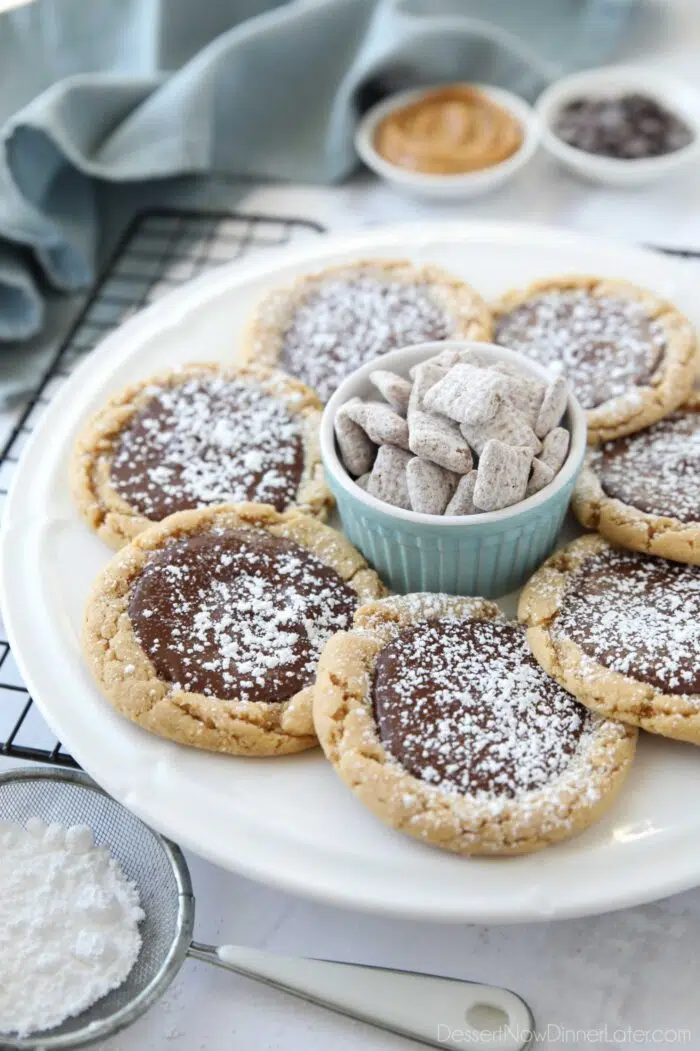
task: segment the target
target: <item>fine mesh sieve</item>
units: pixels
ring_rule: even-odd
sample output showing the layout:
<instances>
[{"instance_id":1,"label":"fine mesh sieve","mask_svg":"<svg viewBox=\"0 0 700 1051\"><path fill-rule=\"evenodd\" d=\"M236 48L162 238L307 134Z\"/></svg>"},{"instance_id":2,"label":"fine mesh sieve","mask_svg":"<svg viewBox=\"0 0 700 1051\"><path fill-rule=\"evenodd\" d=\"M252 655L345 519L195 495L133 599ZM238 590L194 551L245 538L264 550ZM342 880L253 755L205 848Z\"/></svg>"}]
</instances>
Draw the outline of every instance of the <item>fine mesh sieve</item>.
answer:
<instances>
[{"instance_id":1,"label":"fine mesh sieve","mask_svg":"<svg viewBox=\"0 0 700 1051\"><path fill-rule=\"evenodd\" d=\"M138 1018L167 988L187 956L215 964L339 1012L437 1047L497 1047L503 1051L521 1051L530 1044L534 1023L528 1007L520 997L510 991L466 981L385 968L284 957L236 946L209 947L192 941L195 906L187 864L179 848L160 836L100 789L85 773L30 768L0 774L0 818L24 825L31 816L66 826L84 824L92 828L96 845L106 847L137 886L145 916L139 927L143 943L138 959L124 983L81 1014L48 1031L20 1038L0 1033L0 1050L14 1051L61 1051L83 1047L112 1035ZM465 1025L477 1036L467 1045L464 1039Z\"/></svg>"},{"instance_id":2,"label":"fine mesh sieve","mask_svg":"<svg viewBox=\"0 0 700 1051\"><path fill-rule=\"evenodd\" d=\"M0 1035L0 1047L16 1049L45 1048L49 1051L81 1047L113 1034L136 1019L165 989L175 976L190 946L194 919L194 902L187 865L179 849L154 832L94 784L86 774L72 771L48 771L30 768L0 775L0 819L25 824L30 817L37 816L47 823L57 822L65 826L84 824L92 828L96 845L107 847L127 876L137 884L145 918L140 925L143 949L125 982L79 1015L44 1033L21 1039Z\"/></svg>"}]
</instances>

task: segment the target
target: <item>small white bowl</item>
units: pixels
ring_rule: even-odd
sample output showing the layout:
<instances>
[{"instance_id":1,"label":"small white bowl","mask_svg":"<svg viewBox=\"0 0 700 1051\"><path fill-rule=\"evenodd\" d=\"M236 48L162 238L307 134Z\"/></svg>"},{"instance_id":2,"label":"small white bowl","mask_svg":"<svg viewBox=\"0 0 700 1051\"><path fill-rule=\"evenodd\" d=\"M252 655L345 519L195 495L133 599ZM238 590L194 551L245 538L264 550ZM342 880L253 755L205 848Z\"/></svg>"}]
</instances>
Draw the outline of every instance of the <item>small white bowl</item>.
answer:
<instances>
[{"instance_id":1,"label":"small white bowl","mask_svg":"<svg viewBox=\"0 0 700 1051\"><path fill-rule=\"evenodd\" d=\"M367 112L358 125L355 136L355 147L360 157L370 169L400 190L416 197L446 200L467 199L493 191L511 178L530 161L537 149L539 140L539 123L532 108L518 96L508 91L483 84L474 84L474 86L511 113L519 122L522 128L523 140L518 150L510 157L500 163L478 171L461 174L428 174L404 168L385 160L374 147L374 139L378 123L393 111L419 99L430 92L439 89L439 85L410 90L388 97Z\"/></svg>"},{"instance_id":2,"label":"small white bowl","mask_svg":"<svg viewBox=\"0 0 700 1051\"><path fill-rule=\"evenodd\" d=\"M583 71L560 79L544 91L537 100L535 111L540 117L542 146L557 160L574 173L589 181L616 187L633 187L645 185L674 172L700 157L700 94L695 88L660 71L634 67L618 66ZM694 136L693 141L679 150L657 157L638 159L619 159L592 154L569 145L553 131L557 117L566 104L580 97L604 97L630 92L638 93L652 98L686 122Z\"/></svg>"}]
</instances>

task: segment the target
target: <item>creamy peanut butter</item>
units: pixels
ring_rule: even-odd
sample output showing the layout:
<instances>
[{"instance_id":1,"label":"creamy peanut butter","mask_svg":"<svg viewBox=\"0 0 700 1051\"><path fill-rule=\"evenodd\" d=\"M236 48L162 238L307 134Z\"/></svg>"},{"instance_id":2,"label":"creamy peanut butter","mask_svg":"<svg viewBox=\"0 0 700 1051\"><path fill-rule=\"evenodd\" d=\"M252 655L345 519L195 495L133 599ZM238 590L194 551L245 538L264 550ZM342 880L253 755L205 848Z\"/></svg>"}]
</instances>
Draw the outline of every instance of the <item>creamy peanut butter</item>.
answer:
<instances>
[{"instance_id":1,"label":"creamy peanut butter","mask_svg":"<svg viewBox=\"0 0 700 1051\"><path fill-rule=\"evenodd\" d=\"M426 92L422 97L391 112L379 124L375 134L375 148L384 159L400 167L424 173L452 175L481 170L500 163L515 153L522 143L522 129L519 121L506 109L495 102L480 90L467 84L457 83Z\"/></svg>"}]
</instances>

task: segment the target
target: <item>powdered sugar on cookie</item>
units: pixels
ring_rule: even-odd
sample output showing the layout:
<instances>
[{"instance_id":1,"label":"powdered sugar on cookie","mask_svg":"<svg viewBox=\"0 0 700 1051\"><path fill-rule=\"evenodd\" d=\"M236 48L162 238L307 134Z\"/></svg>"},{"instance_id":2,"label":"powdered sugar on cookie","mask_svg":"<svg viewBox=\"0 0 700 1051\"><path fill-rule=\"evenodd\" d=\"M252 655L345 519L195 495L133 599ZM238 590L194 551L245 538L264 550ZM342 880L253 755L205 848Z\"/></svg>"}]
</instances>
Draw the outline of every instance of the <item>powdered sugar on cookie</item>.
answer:
<instances>
[{"instance_id":1,"label":"powdered sugar on cookie","mask_svg":"<svg viewBox=\"0 0 700 1051\"><path fill-rule=\"evenodd\" d=\"M696 480L700 477L700 411L681 410L647 429L629 437L606 443L591 455L591 467L598 476L605 493L645 513L673 517L685 523L700 521L700 491Z\"/></svg>"},{"instance_id":2,"label":"powdered sugar on cookie","mask_svg":"<svg viewBox=\"0 0 700 1051\"><path fill-rule=\"evenodd\" d=\"M128 611L138 641L160 675L174 690L245 701L280 702L312 683L319 652L331 634L350 626L358 595L335 571L295 543L251 530L213 530L174 542L152 556L132 589Z\"/></svg>"},{"instance_id":3,"label":"powdered sugar on cookie","mask_svg":"<svg viewBox=\"0 0 700 1051\"><path fill-rule=\"evenodd\" d=\"M520 854L539 849L585 829L603 813L626 775L634 754L636 731L590 712L538 666L519 627L504 620L495 605L485 600L419 595L390 597L361 606L355 617L355 629L330 638L321 656L314 691L314 726L326 756L358 799L390 826L430 844L462 854Z\"/></svg>"},{"instance_id":4,"label":"powdered sugar on cookie","mask_svg":"<svg viewBox=\"0 0 700 1051\"><path fill-rule=\"evenodd\" d=\"M419 285L365 275L354 278L334 278L320 283L296 309L283 335L281 365L314 389L326 401L344 377L367 361L398 347L424 341L445 339L453 332L453 323L448 313L431 298L428 291Z\"/></svg>"},{"instance_id":5,"label":"powdered sugar on cookie","mask_svg":"<svg viewBox=\"0 0 700 1051\"><path fill-rule=\"evenodd\" d=\"M592 732L593 722L587 710L543 672L530 654L521 629L512 624L490 621L467 621L449 617L430 623L422 623L402 632L377 658L372 699L380 735L387 750L410 774L448 794L466 795L479 800L511 798L552 785L567 769Z\"/></svg>"},{"instance_id":6,"label":"powdered sugar on cookie","mask_svg":"<svg viewBox=\"0 0 700 1051\"><path fill-rule=\"evenodd\" d=\"M607 401L631 394L630 390L650 379L666 347L666 338L662 324L651 318L642 304L633 300L604 296L593 296L584 290L550 291L532 298L501 317L496 326L496 341L502 345L530 355L546 366L560 364L571 381L576 395L584 408L592 409Z\"/></svg>"},{"instance_id":7,"label":"powdered sugar on cookie","mask_svg":"<svg viewBox=\"0 0 700 1051\"><path fill-rule=\"evenodd\" d=\"M572 641L588 659L582 667L590 678L599 675L599 666L656 688L664 693L693 698L700 697L700 568L611 548L588 557L572 575L550 632L555 642Z\"/></svg>"},{"instance_id":8,"label":"powdered sugar on cookie","mask_svg":"<svg viewBox=\"0 0 700 1051\"><path fill-rule=\"evenodd\" d=\"M110 466L111 485L130 506L146 517L157 521L176 511L228 502L256 501L268 503L281 511L295 501L303 471L303 439L301 423L283 399L275 397L254 382L210 374L148 391L153 395L131 419L119 437Z\"/></svg>"}]
</instances>

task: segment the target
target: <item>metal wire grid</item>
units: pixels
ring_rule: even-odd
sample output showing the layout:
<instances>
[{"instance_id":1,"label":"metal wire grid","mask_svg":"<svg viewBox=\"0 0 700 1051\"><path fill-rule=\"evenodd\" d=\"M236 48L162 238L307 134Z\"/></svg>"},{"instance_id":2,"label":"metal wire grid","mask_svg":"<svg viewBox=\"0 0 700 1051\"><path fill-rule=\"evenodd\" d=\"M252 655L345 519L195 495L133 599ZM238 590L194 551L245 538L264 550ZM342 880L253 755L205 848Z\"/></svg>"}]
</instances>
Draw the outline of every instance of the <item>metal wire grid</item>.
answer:
<instances>
[{"instance_id":1,"label":"metal wire grid","mask_svg":"<svg viewBox=\"0 0 700 1051\"><path fill-rule=\"evenodd\" d=\"M71 375L74 369L108 332L138 310L184 282L224 263L323 234L324 228L311 220L231 213L206 213L164 210L147 212L137 217L124 236L102 278L44 376L27 401L0 454L0 510L4 504L11 478L25 443L53 396ZM74 767L78 765L56 740L25 688L0 621L0 756Z\"/></svg>"},{"instance_id":2,"label":"metal wire grid","mask_svg":"<svg viewBox=\"0 0 700 1051\"><path fill-rule=\"evenodd\" d=\"M237 214L208 214L180 211L150 211L137 218L125 235L103 277L45 375L29 399L0 453L0 509L6 496L11 477L23 446L46 406L79 363L109 331L132 314L176 286L223 263L263 250L300 241L324 232L323 226L308 220ZM0 619L0 756L74 767L78 765L53 736L23 684ZM661 252L691 261L700 261L700 251L653 246Z\"/></svg>"}]
</instances>

